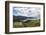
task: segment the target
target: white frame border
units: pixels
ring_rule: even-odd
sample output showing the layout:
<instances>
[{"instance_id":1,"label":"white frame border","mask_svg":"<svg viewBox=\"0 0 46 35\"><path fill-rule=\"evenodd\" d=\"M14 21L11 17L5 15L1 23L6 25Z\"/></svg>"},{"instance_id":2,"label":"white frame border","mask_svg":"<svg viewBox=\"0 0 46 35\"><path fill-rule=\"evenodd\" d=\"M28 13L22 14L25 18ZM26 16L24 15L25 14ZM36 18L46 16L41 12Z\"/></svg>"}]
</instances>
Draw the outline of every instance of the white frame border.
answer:
<instances>
[{"instance_id":1,"label":"white frame border","mask_svg":"<svg viewBox=\"0 0 46 35\"><path fill-rule=\"evenodd\" d=\"M33 4L19 4L19 3L11 3L9 4L9 8L10 10L9 10L9 14L10 14L9 19L10 21L9 21L9 30L10 32L21 32L21 31L37 31L37 30L43 30L43 5L33 5ZM32 27L30 28L30 27L29 28L13 28L13 21L12 20L14 20L12 19L14 17L12 16L13 14L12 14L12 8L13 6L19 5L19 6L26 6L26 5L30 6L30 5L32 5L31 7L32 7L34 6L37 7L38 6L38 7L41 7L41 26L40 27ZM11 18L12 17L12 18Z\"/></svg>"}]
</instances>

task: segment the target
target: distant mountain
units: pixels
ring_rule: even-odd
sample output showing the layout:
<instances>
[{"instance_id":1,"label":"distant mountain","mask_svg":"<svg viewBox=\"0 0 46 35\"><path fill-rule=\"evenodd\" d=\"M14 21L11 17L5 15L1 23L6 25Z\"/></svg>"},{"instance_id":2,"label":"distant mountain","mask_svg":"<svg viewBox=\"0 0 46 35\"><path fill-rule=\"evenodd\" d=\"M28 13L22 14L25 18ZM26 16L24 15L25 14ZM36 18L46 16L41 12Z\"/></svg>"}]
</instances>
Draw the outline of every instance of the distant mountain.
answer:
<instances>
[{"instance_id":1,"label":"distant mountain","mask_svg":"<svg viewBox=\"0 0 46 35\"><path fill-rule=\"evenodd\" d=\"M13 16L13 20L21 20L19 21L23 20L27 20L36 19L35 17L31 17L21 16Z\"/></svg>"},{"instance_id":2,"label":"distant mountain","mask_svg":"<svg viewBox=\"0 0 46 35\"><path fill-rule=\"evenodd\" d=\"M28 18L24 16L13 16L13 19L15 20L19 19L17 20L24 20Z\"/></svg>"}]
</instances>

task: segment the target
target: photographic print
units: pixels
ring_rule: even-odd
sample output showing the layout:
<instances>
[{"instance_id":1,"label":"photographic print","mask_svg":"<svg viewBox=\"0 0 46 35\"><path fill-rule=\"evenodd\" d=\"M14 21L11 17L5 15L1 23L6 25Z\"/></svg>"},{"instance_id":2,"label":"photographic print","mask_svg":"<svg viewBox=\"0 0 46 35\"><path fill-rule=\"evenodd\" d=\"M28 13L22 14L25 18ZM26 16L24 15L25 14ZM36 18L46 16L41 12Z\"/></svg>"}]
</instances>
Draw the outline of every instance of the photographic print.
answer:
<instances>
[{"instance_id":1,"label":"photographic print","mask_svg":"<svg viewBox=\"0 0 46 35\"><path fill-rule=\"evenodd\" d=\"M5 18L6 16L5 25L5 32L6 34L19 33L25 33L29 32L27 33L32 32L44 32L45 30L45 26L44 28L45 24L44 26L45 22L45 10L44 12L45 8L45 4L44 3L40 3L28 2L21 2L17 1L19 2L15 1L6 1L5 4L5 15L6 13Z\"/></svg>"},{"instance_id":2,"label":"photographic print","mask_svg":"<svg viewBox=\"0 0 46 35\"><path fill-rule=\"evenodd\" d=\"M35 27L40 26L40 8L38 7L15 7L17 6L13 7L13 26L14 28L23 27Z\"/></svg>"}]
</instances>

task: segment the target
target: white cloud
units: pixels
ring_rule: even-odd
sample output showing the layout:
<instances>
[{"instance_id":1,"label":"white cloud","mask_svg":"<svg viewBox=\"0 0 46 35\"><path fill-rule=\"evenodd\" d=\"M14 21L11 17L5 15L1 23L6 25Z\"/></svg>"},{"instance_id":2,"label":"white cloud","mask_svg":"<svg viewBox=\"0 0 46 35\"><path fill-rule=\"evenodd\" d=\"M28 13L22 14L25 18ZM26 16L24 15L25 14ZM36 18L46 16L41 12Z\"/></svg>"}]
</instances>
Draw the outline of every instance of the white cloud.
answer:
<instances>
[{"instance_id":1,"label":"white cloud","mask_svg":"<svg viewBox=\"0 0 46 35\"><path fill-rule=\"evenodd\" d=\"M22 15L20 16L32 17L39 17L40 15L40 8L36 8L38 7L34 8L36 7L32 8L15 8L13 9L18 11L13 11L18 13L13 13L13 15L17 16Z\"/></svg>"}]
</instances>

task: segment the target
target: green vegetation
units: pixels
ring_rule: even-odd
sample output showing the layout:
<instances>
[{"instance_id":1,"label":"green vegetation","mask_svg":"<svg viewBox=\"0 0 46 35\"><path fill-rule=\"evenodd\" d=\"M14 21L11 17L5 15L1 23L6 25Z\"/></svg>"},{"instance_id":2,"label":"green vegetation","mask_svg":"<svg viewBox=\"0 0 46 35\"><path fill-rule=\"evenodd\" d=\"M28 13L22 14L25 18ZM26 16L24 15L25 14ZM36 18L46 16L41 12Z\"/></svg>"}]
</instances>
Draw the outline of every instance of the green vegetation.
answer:
<instances>
[{"instance_id":1,"label":"green vegetation","mask_svg":"<svg viewBox=\"0 0 46 35\"><path fill-rule=\"evenodd\" d=\"M17 28L24 27L35 27L40 26L40 20L29 20L25 22L17 21L13 21L13 28Z\"/></svg>"}]
</instances>

